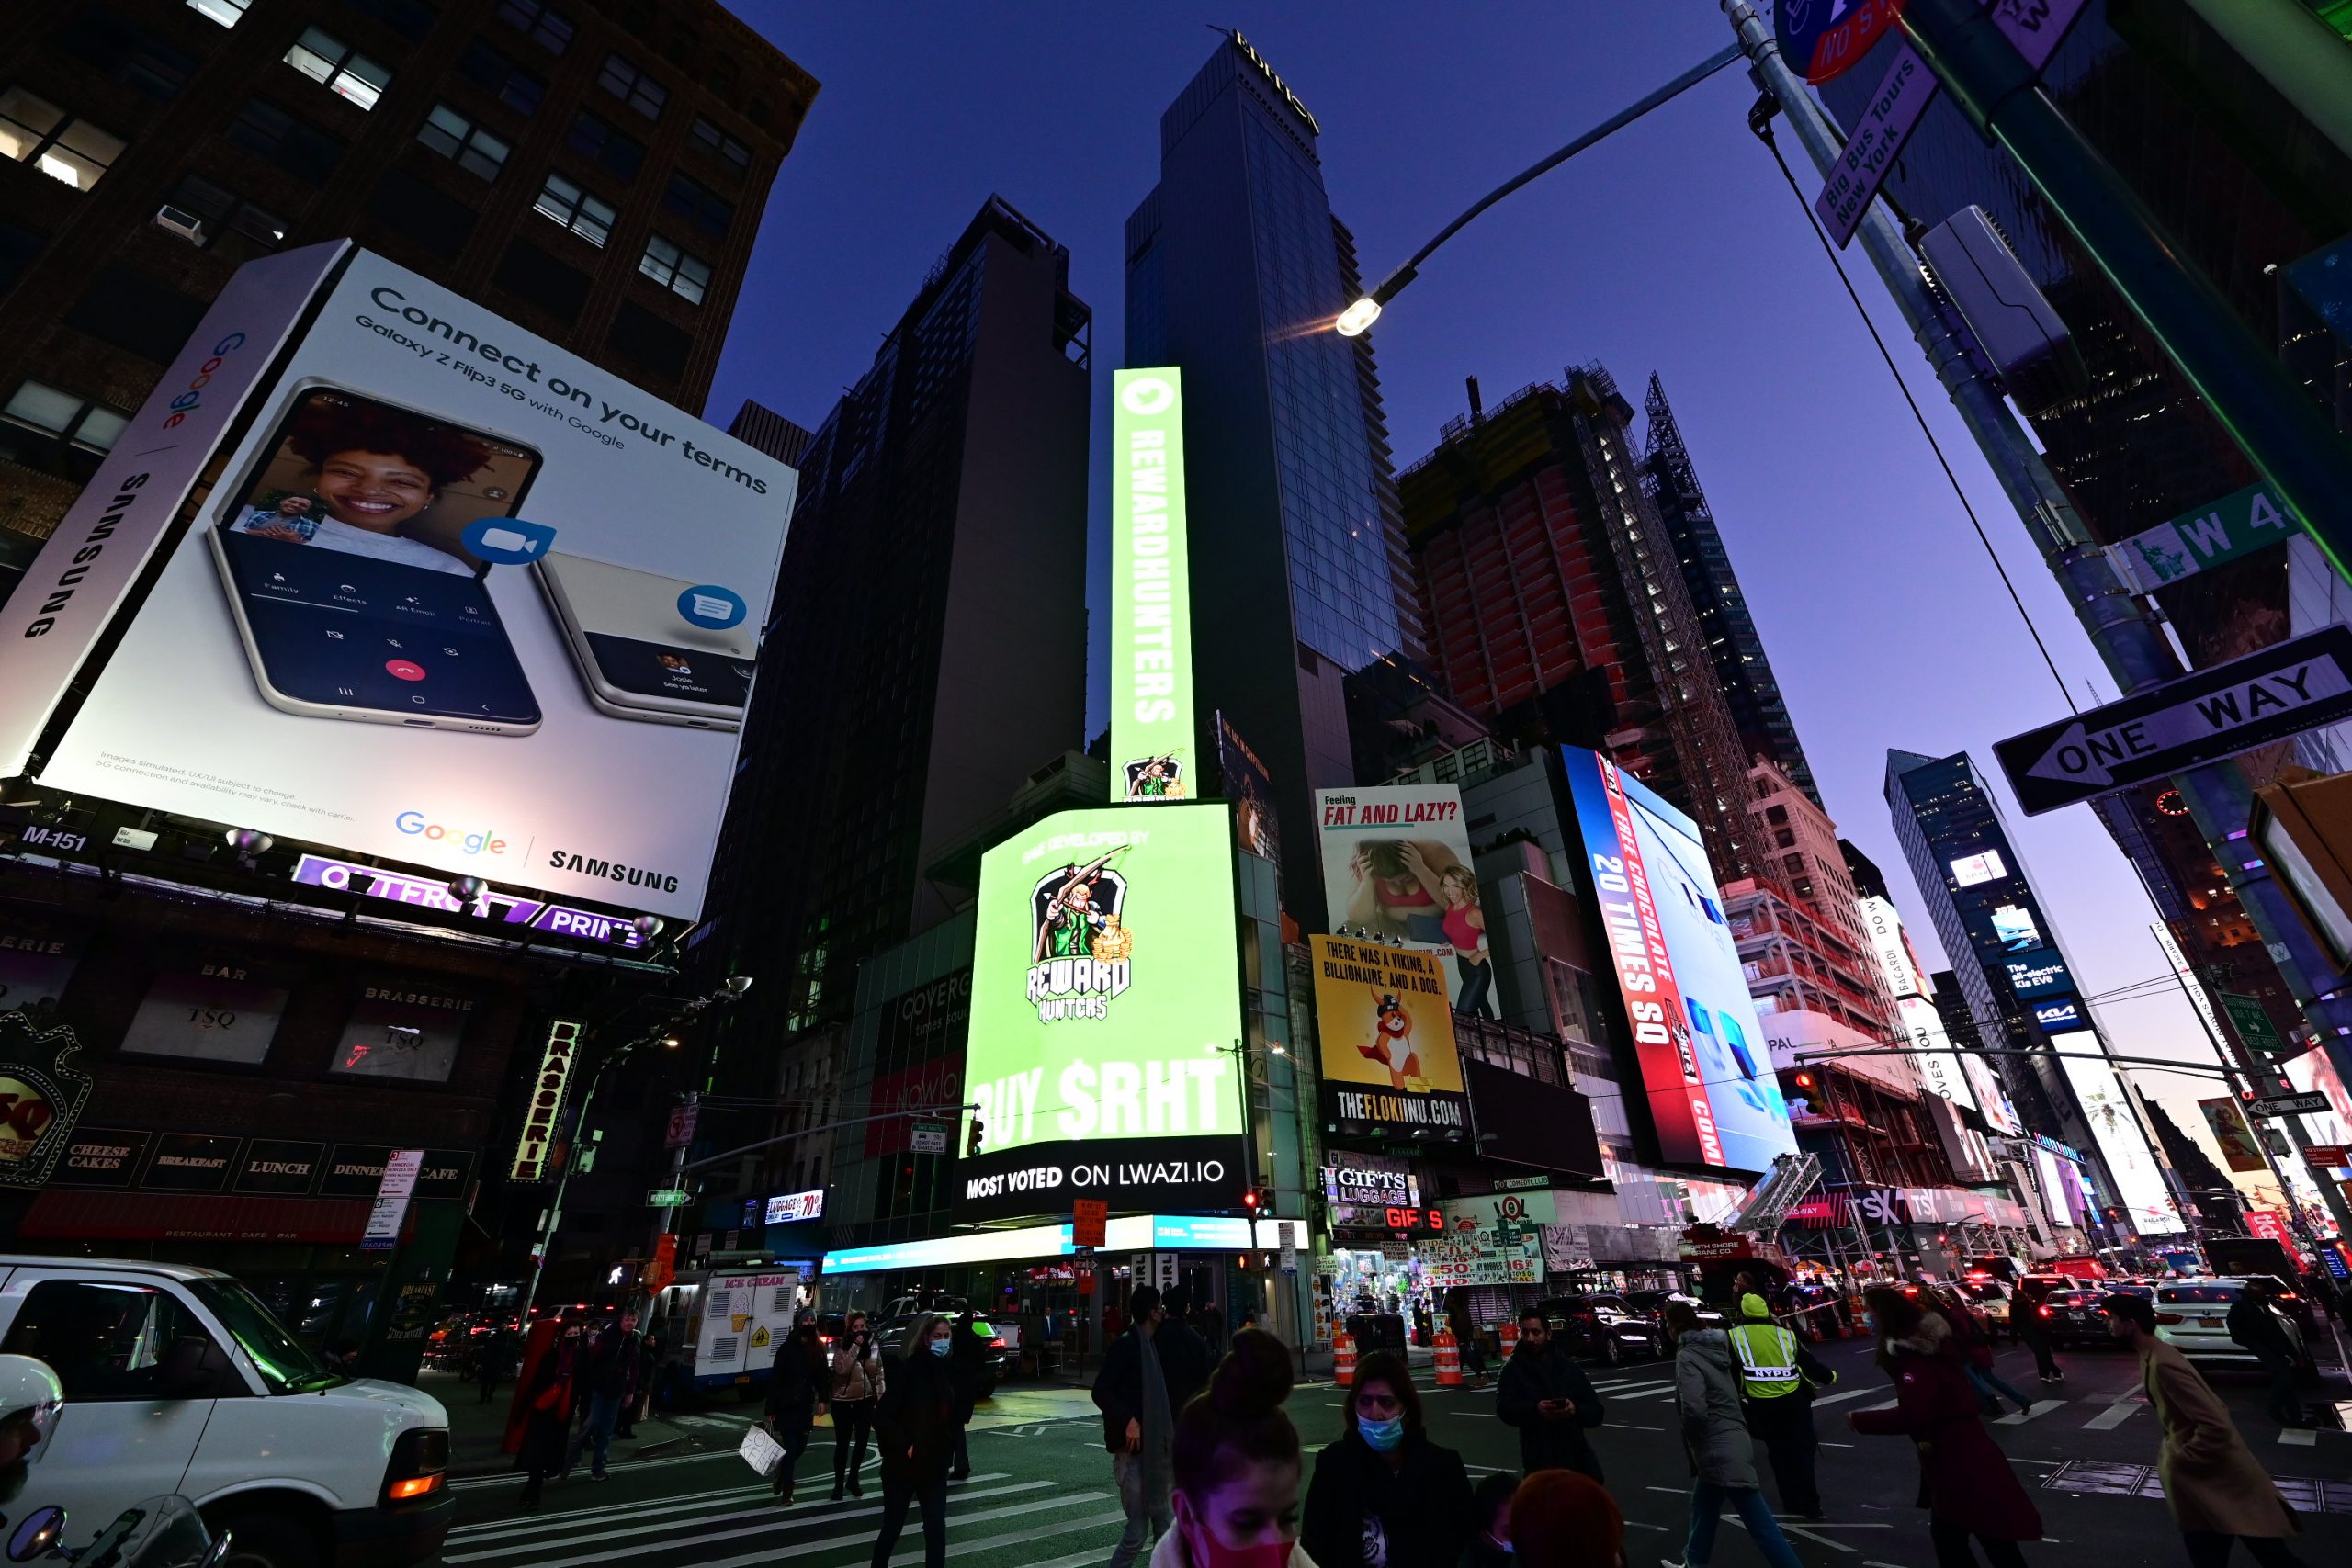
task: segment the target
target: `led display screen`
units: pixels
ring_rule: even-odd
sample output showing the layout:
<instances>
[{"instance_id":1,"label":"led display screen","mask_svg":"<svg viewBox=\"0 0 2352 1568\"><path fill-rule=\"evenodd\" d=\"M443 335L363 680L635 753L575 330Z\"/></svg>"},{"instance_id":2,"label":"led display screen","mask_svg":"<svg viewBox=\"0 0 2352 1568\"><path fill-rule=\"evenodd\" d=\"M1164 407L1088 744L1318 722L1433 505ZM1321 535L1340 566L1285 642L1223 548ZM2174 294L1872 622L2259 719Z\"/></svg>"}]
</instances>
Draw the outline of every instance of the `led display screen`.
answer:
<instances>
[{"instance_id":1,"label":"led display screen","mask_svg":"<svg viewBox=\"0 0 2352 1568\"><path fill-rule=\"evenodd\" d=\"M1170 367L1114 371L1113 409L1111 733L1113 748L1112 798L1162 803L1202 795L1195 759L1181 372Z\"/></svg>"},{"instance_id":2,"label":"led display screen","mask_svg":"<svg viewBox=\"0 0 2352 1568\"><path fill-rule=\"evenodd\" d=\"M2105 1056L2097 1032L2086 1031L2054 1036L2051 1043L2060 1055L2060 1066L2087 1120L2097 1146L2117 1187L2117 1196L2127 1211L2132 1228L2143 1235L2179 1234L2186 1229L2115 1067Z\"/></svg>"},{"instance_id":3,"label":"led display screen","mask_svg":"<svg viewBox=\"0 0 2352 1568\"><path fill-rule=\"evenodd\" d=\"M1467 1136L1467 1105L1443 972L1430 953L1316 934L1310 938L1325 1118L1353 1135L1377 1133L1449 1142Z\"/></svg>"},{"instance_id":4,"label":"led display screen","mask_svg":"<svg viewBox=\"0 0 2352 1568\"><path fill-rule=\"evenodd\" d=\"M1780 1154L1794 1152L1795 1139L1699 831L1690 819L1594 751L1562 749L1593 900L1634 1041L1639 1070L1665 1162L1760 1172Z\"/></svg>"},{"instance_id":5,"label":"led display screen","mask_svg":"<svg viewBox=\"0 0 2352 1568\"><path fill-rule=\"evenodd\" d=\"M1980 853L1953 860L1949 864L1950 873L1957 886L1966 887L2005 877L2007 874L2003 856L1996 850L1987 850Z\"/></svg>"},{"instance_id":6,"label":"led display screen","mask_svg":"<svg viewBox=\"0 0 2352 1568\"><path fill-rule=\"evenodd\" d=\"M1242 1034L1230 810L1221 803L1067 810L1025 829L983 855L970 998L965 1091L980 1128L981 1153L962 1156L956 1168L956 1214L976 1218L1068 1213L1074 1198L1104 1199L1116 1211L1238 1206L1243 1183L1241 1101L1233 1050Z\"/></svg>"}]
</instances>

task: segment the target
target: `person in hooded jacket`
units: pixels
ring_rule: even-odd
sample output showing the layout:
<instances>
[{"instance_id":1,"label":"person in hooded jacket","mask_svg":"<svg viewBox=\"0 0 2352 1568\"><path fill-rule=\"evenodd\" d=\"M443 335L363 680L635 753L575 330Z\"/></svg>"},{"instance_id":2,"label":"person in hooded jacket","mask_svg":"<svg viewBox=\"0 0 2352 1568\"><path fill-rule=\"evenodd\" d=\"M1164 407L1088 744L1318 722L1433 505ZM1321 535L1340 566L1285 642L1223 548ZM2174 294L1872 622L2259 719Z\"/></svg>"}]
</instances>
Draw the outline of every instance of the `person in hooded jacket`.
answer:
<instances>
[{"instance_id":1,"label":"person in hooded jacket","mask_svg":"<svg viewBox=\"0 0 2352 1568\"><path fill-rule=\"evenodd\" d=\"M1981 1543L1992 1568L2024 1568L2019 1542L2041 1539L2042 1526L2038 1511L1980 1417L1980 1398L1966 1376L1944 1319L1927 1315L1901 1289L1876 1285L1864 1293L1879 1343L1878 1361L1895 1382L1896 1407L1849 1413L1848 1422L1857 1433L1909 1436L1917 1446L1922 1468L1922 1501L1930 1512L1929 1533L1939 1568L1975 1568L1970 1537Z\"/></svg>"},{"instance_id":2,"label":"person in hooded jacket","mask_svg":"<svg viewBox=\"0 0 2352 1568\"><path fill-rule=\"evenodd\" d=\"M1741 1407L1739 1369L1725 1330L1702 1327L1695 1307L1689 1301L1674 1301L1665 1310L1665 1324L1676 1342L1676 1406L1687 1453L1694 1474L1685 1559L1671 1568L1706 1568L1725 1505L1731 1506L1771 1568L1800 1568L1799 1560L1762 1494L1751 1440Z\"/></svg>"},{"instance_id":3,"label":"person in hooded jacket","mask_svg":"<svg viewBox=\"0 0 2352 1568\"><path fill-rule=\"evenodd\" d=\"M954 1391L948 1371L954 1331L952 1319L928 1313L917 1319L899 1363L891 1368L873 1418L884 1486L882 1518L872 1560L873 1568L888 1568L910 1505L921 1506L926 1568L944 1568L948 1472L955 1450L956 1428Z\"/></svg>"},{"instance_id":4,"label":"person in hooded jacket","mask_svg":"<svg viewBox=\"0 0 2352 1568\"><path fill-rule=\"evenodd\" d=\"M795 1472L797 1461L806 1450L813 1424L821 1410L830 1382L829 1369L815 1323L804 1322L795 1327L778 1349L773 1368L764 1409L765 1423L785 1451L773 1477L773 1489L780 1503L789 1507L795 1500Z\"/></svg>"},{"instance_id":5,"label":"person in hooded jacket","mask_svg":"<svg viewBox=\"0 0 2352 1568\"><path fill-rule=\"evenodd\" d=\"M1548 1319L1532 1305L1521 1314L1519 1344L1504 1368L1497 1387L1498 1417L1519 1431L1522 1472L1530 1474L1545 1468L1566 1468L1602 1481L1601 1465L1585 1432L1603 1423L1602 1401L1587 1376L1553 1336Z\"/></svg>"},{"instance_id":6,"label":"person in hooded jacket","mask_svg":"<svg viewBox=\"0 0 2352 1568\"><path fill-rule=\"evenodd\" d=\"M1317 1454L1304 1506L1299 1541L1321 1568L1442 1568L1456 1562L1476 1531L1470 1485L1461 1455L1429 1439L1420 1404L1404 1359L1392 1351L1374 1351L1361 1360L1344 1411L1344 1435Z\"/></svg>"}]
</instances>

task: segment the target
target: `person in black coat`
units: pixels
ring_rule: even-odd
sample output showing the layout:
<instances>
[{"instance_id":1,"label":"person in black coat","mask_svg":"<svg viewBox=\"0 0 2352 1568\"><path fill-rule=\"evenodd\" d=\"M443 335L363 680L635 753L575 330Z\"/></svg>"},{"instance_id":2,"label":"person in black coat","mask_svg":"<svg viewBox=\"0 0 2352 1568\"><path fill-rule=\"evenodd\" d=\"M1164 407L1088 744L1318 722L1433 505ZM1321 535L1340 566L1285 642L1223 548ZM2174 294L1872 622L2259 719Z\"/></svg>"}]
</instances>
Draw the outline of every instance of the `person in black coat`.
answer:
<instances>
[{"instance_id":1,"label":"person in black coat","mask_svg":"<svg viewBox=\"0 0 2352 1568\"><path fill-rule=\"evenodd\" d=\"M946 1483L956 1437L955 1397L948 1368L955 1329L951 1319L927 1313L917 1320L899 1363L891 1368L873 1418L884 1485L882 1519L872 1559L873 1568L888 1568L911 1503L921 1506L927 1568L945 1568Z\"/></svg>"},{"instance_id":2,"label":"person in black coat","mask_svg":"<svg viewBox=\"0 0 2352 1568\"><path fill-rule=\"evenodd\" d=\"M763 1419L771 1433L782 1446L785 1453L773 1475L774 1490L782 1505L790 1506L795 1499L795 1468L808 1445L813 1422L821 1410L831 1378L816 1325L804 1322L778 1347L769 1382Z\"/></svg>"},{"instance_id":3,"label":"person in black coat","mask_svg":"<svg viewBox=\"0 0 2352 1568\"><path fill-rule=\"evenodd\" d=\"M1207 1386L1216 1355L1208 1342L1193 1325L1188 1288L1180 1286L1168 1292L1163 1302L1167 1314L1154 1336L1154 1347L1160 1362L1172 1412L1180 1416L1186 1404Z\"/></svg>"},{"instance_id":4,"label":"person in black coat","mask_svg":"<svg viewBox=\"0 0 2352 1568\"><path fill-rule=\"evenodd\" d=\"M967 1434L967 1427L977 1406L991 1333L981 1333L986 1324L975 1309L968 1309L952 1320L951 1348L947 1359L947 1373L953 1393L956 1426L951 1479L963 1480L970 1474Z\"/></svg>"},{"instance_id":5,"label":"person in black coat","mask_svg":"<svg viewBox=\"0 0 2352 1568\"><path fill-rule=\"evenodd\" d=\"M1532 1306L1521 1314L1519 1345L1502 1371L1496 1393L1498 1418L1519 1430L1522 1471L1529 1475L1549 1467L1577 1471L1596 1481L1604 1480L1601 1466L1585 1432L1602 1424L1604 1405L1583 1371L1554 1339L1547 1318Z\"/></svg>"},{"instance_id":6,"label":"person in black coat","mask_svg":"<svg viewBox=\"0 0 2352 1568\"><path fill-rule=\"evenodd\" d=\"M1448 1568L1458 1561L1476 1531L1470 1484L1461 1455L1430 1440L1423 1428L1422 1409L1403 1359L1393 1352L1376 1350L1361 1360L1344 1413L1345 1434L1317 1455L1303 1509L1300 1545L1319 1568L1403 1568L1411 1565Z\"/></svg>"}]
</instances>

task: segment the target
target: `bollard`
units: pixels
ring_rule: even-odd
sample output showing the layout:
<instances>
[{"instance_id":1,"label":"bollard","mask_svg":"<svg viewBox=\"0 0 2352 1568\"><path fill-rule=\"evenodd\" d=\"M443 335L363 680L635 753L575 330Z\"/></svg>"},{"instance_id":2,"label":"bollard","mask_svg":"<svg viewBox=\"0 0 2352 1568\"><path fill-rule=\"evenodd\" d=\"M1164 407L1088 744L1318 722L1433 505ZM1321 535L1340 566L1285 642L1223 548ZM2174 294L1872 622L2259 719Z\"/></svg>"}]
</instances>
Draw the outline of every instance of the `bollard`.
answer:
<instances>
[{"instance_id":1,"label":"bollard","mask_svg":"<svg viewBox=\"0 0 2352 1568\"><path fill-rule=\"evenodd\" d=\"M1441 1326L1437 1332L1435 1341L1436 1384L1440 1387L1461 1387L1464 1382L1456 1342L1448 1327Z\"/></svg>"},{"instance_id":2,"label":"bollard","mask_svg":"<svg viewBox=\"0 0 2352 1568\"><path fill-rule=\"evenodd\" d=\"M1345 1331L1341 1330L1334 1336L1334 1384L1340 1388L1351 1387L1354 1380L1356 1355L1354 1343Z\"/></svg>"}]
</instances>

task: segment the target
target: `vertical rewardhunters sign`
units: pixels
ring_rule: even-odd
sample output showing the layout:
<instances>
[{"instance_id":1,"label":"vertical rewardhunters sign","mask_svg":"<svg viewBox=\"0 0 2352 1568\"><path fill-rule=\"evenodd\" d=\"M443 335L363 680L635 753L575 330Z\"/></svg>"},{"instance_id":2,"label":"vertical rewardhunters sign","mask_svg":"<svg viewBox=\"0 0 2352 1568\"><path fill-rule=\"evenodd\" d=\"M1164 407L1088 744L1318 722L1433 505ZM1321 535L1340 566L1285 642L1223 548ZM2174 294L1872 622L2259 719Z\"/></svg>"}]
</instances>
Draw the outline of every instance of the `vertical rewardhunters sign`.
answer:
<instances>
[{"instance_id":1,"label":"vertical rewardhunters sign","mask_svg":"<svg viewBox=\"0 0 2352 1568\"><path fill-rule=\"evenodd\" d=\"M1193 715L1180 371L1172 367L1115 372L1113 436L1113 589L1111 682L1112 799L1161 802L1193 795Z\"/></svg>"}]
</instances>

